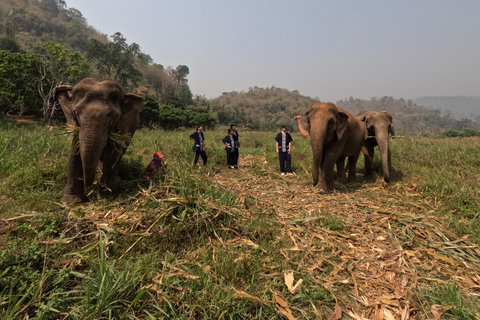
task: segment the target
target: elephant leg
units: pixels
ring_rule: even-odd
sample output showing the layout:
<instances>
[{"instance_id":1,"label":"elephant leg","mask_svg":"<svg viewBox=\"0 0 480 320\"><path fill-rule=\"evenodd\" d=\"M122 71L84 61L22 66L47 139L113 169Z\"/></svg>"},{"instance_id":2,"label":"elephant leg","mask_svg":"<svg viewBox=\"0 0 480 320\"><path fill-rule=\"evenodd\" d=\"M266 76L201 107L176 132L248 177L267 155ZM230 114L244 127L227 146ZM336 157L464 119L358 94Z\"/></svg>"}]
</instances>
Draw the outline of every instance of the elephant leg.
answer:
<instances>
[{"instance_id":1,"label":"elephant leg","mask_svg":"<svg viewBox=\"0 0 480 320\"><path fill-rule=\"evenodd\" d=\"M388 151L388 167L391 174L394 170L391 164L391 152L389 148Z\"/></svg>"},{"instance_id":2,"label":"elephant leg","mask_svg":"<svg viewBox=\"0 0 480 320\"><path fill-rule=\"evenodd\" d=\"M335 160L339 158L340 151L333 150L332 152L331 150L326 152L324 161L322 169L322 177L324 177L324 181L326 185L327 189L325 190L333 190L335 187L333 175L333 173L336 162Z\"/></svg>"},{"instance_id":3,"label":"elephant leg","mask_svg":"<svg viewBox=\"0 0 480 320\"><path fill-rule=\"evenodd\" d=\"M317 184L316 183L315 188L320 192L326 192L328 189L327 178L326 173L322 170L321 170ZM332 179L333 181L333 178Z\"/></svg>"},{"instance_id":4,"label":"elephant leg","mask_svg":"<svg viewBox=\"0 0 480 320\"><path fill-rule=\"evenodd\" d=\"M342 183L346 183L347 179L346 180L345 163L345 157L341 157L337 160L336 164L337 168L338 181Z\"/></svg>"},{"instance_id":5,"label":"elephant leg","mask_svg":"<svg viewBox=\"0 0 480 320\"><path fill-rule=\"evenodd\" d=\"M78 148L72 148L69 152L68 168L67 179L67 184L65 192L61 200L62 203L69 204L74 204L84 202L86 199L84 195L84 191L83 170L81 158L79 153Z\"/></svg>"},{"instance_id":6,"label":"elephant leg","mask_svg":"<svg viewBox=\"0 0 480 320\"><path fill-rule=\"evenodd\" d=\"M366 145L367 153L369 154L364 154L365 166L365 171L364 176L367 178L372 178L373 176L373 166L374 150L374 146L370 144L368 144Z\"/></svg>"},{"instance_id":7,"label":"elephant leg","mask_svg":"<svg viewBox=\"0 0 480 320\"><path fill-rule=\"evenodd\" d=\"M356 180L356 166L359 156L359 154L356 154L358 155L348 157L348 179L346 179L350 182L355 182Z\"/></svg>"},{"instance_id":8,"label":"elephant leg","mask_svg":"<svg viewBox=\"0 0 480 320\"><path fill-rule=\"evenodd\" d=\"M102 188L101 193L104 196L110 196L113 194L115 182L119 171L122 155L114 148L113 144L109 142L103 152L102 155L103 171L101 181Z\"/></svg>"}]
</instances>

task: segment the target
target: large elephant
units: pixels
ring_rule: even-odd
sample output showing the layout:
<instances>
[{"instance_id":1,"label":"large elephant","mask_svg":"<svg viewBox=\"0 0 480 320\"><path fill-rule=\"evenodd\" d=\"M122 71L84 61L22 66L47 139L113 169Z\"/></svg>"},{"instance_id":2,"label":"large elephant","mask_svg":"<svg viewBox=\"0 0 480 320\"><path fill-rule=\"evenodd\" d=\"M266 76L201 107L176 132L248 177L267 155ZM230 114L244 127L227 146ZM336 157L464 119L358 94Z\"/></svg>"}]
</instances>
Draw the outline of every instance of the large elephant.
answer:
<instances>
[{"instance_id":1,"label":"large elephant","mask_svg":"<svg viewBox=\"0 0 480 320\"><path fill-rule=\"evenodd\" d=\"M337 165L337 172L340 180L345 182L345 158L348 157L348 181L355 181L356 169L356 164L367 135L367 131L364 124L354 116L330 103L316 103L311 106L310 110L305 113L295 117L300 131L304 137L311 135L311 145L313 154L312 173L314 186L321 192L334 189L333 170L336 163ZM319 175L319 167L321 171Z\"/></svg>"},{"instance_id":2,"label":"large elephant","mask_svg":"<svg viewBox=\"0 0 480 320\"><path fill-rule=\"evenodd\" d=\"M392 172L391 159L391 153L389 147L389 134L391 134L393 139L394 133L394 127L391 114L385 111L376 111L366 110L355 116L365 123L370 137L366 140L364 153L365 163L365 177L372 177L373 173L373 167L374 147L378 145L380 153L382 165L384 182L390 182L390 173Z\"/></svg>"},{"instance_id":3,"label":"large elephant","mask_svg":"<svg viewBox=\"0 0 480 320\"><path fill-rule=\"evenodd\" d=\"M86 200L84 193L85 188L94 184L97 165L101 161L103 165L103 171L101 182L104 194L112 192L115 180L118 174L121 158L136 130L139 122L139 114L143 108L143 98L133 94L126 94L117 82L110 80L103 80L95 78L85 78L73 87L66 85L55 87L55 99L59 102L67 120L67 125L79 127L78 132L73 133L71 139L71 150L69 151L67 184L66 189L61 201L67 204L75 204ZM115 143L109 137L111 133L117 133L126 137L125 143Z\"/></svg>"}]
</instances>

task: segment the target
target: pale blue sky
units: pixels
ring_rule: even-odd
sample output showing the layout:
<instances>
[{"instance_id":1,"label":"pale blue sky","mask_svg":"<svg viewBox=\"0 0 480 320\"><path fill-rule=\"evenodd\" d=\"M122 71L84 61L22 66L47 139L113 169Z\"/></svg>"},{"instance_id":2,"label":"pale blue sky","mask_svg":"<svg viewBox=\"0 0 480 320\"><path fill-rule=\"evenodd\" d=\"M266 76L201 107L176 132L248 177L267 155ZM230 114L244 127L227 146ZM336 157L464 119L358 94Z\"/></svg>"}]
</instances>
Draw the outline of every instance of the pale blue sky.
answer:
<instances>
[{"instance_id":1,"label":"pale blue sky","mask_svg":"<svg viewBox=\"0 0 480 320\"><path fill-rule=\"evenodd\" d=\"M150 55L156 63L168 66L186 65L190 68L189 83L193 93L211 98L219 96L223 92L248 90L249 87L276 87L297 90L302 94L332 102L349 97L368 99L372 97L391 96L398 98L412 99L424 96L480 95L480 0L304 0L244 0L240 1L218 0L139 0L135 1L117 0L66 0L68 7L79 8L90 25L109 36L120 31L129 43L138 43L143 52Z\"/></svg>"}]
</instances>

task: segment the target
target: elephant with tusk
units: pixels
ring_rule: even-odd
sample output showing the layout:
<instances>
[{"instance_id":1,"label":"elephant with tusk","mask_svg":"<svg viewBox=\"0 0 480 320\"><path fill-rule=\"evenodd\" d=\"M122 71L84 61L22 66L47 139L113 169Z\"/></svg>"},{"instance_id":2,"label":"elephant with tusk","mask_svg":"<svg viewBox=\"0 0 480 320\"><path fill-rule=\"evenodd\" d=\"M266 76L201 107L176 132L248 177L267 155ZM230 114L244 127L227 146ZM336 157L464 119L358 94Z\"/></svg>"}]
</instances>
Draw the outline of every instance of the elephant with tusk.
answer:
<instances>
[{"instance_id":1,"label":"elephant with tusk","mask_svg":"<svg viewBox=\"0 0 480 320\"><path fill-rule=\"evenodd\" d=\"M334 189L334 185L333 172L335 164L337 164L337 171L340 181L346 181L345 164L345 160L348 156L348 181L355 181L356 171L356 164L362 148L367 137L367 131L365 125L357 118L340 108L331 103L314 103L308 111L295 117L300 131L305 138L310 134L313 156L312 169L313 183L316 188L321 192Z\"/></svg>"},{"instance_id":2,"label":"elephant with tusk","mask_svg":"<svg viewBox=\"0 0 480 320\"><path fill-rule=\"evenodd\" d=\"M93 185L97 166L100 161L104 167L101 179L102 193L110 194L113 189L115 180L119 171L120 161L126 149L138 126L139 120L139 114L143 108L143 98L137 95L125 93L117 82L112 80L104 80L90 77L82 80L75 86L64 85L56 87L54 95L61 107L67 119L67 125L79 128L78 132L72 133L71 142L78 139L77 143L72 144L68 157L68 172L66 189L61 201L66 204L73 204L82 202L86 200L84 193L86 187ZM125 138L126 143L117 144L110 138L113 133L119 134Z\"/></svg>"},{"instance_id":3,"label":"elephant with tusk","mask_svg":"<svg viewBox=\"0 0 480 320\"><path fill-rule=\"evenodd\" d=\"M373 174L373 165L374 149L378 144L382 164L383 178L385 182L390 182L390 175L393 170L391 163L391 153L389 147L389 133L394 138L394 126L392 122L392 115L386 111L376 111L368 110L360 113L356 116L358 119L365 123L370 137L366 141L364 150L363 150L365 162L365 177L372 178Z\"/></svg>"}]
</instances>

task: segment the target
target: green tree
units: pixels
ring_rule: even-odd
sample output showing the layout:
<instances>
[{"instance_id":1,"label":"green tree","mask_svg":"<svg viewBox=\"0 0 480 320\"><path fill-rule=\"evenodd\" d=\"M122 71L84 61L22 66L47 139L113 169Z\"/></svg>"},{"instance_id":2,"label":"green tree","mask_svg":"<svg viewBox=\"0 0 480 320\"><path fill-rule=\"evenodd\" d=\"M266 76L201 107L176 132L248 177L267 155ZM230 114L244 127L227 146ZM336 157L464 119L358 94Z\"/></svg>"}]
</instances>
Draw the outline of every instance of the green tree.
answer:
<instances>
[{"instance_id":1,"label":"green tree","mask_svg":"<svg viewBox=\"0 0 480 320\"><path fill-rule=\"evenodd\" d=\"M182 82L178 87L175 94L176 97L178 102L178 106L183 109L184 109L188 106L193 104L193 97L190 88L186 82Z\"/></svg>"},{"instance_id":2,"label":"green tree","mask_svg":"<svg viewBox=\"0 0 480 320\"><path fill-rule=\"evenodd\" d=\"M156 125L161 125L160 108L159 104L156 100L155 97L151 95L147 95L145 98L143 111L140 114L140 126L146 127L150 127Z\"/></svg>"},{"instance_id":3,"label":"green tree","mask_svg":"<svg viewBox=\"0 0 480 320\"><path fill-rule=\"evenodd\" d=\"M177 85L188 82L189 81L185 78L188 76L189 72L189 68L185 65L178 65L176 69L171 71L171 72L174 76L177 83Z\"/></svg>"},{"instance_id":4,"label":"green tree","mask_svg":"<svg viewBox=\"0 0 480 320\"><path fill-rule=\"evenodd\" d=\"M39 55L40 59L38 66L40 77L38 83L38 91L43 101L43 115L45 120L51 120L55 113L59 111L60 107L54 104L53 99L53 91L56 86L66 83L73 83L84 77L88 72L90 66L79 52L72 52L64 46L51 42L47 42L44 46L42 51Z\"/></svg>"},{"instance_id":5,"label":"green tree","mask_svg":"<svg viewBox=\"0 0 480 320\"><path fill-rule=\"evenodd\" d=\"M161 127L168 130L172 130L184 125L187 119L185 111L181 109L171 106L165 105L160 107L159 112L159 116L160 118L159 123Z\"/></svg>"},{"instance_id":6,"label":"green tree","mask_svg":"<svg viewBox=\"0 0 480 320\"><path fill-rule=\"evenodd\" d=\"M197 125L202 124L205 128L214 129L218 122L216 117L211 113L197 112L191 112L190 114L190 118L188 123L186 126L192 127L196 127Z\"/></svg>"},{"instance_id":7,"label":"green tree","mask_svg":"<svg viewBox=\"0 0 480 320\"><path fill-rule=\"evenodd\" d=\"M35 55L18 53L14 53L3 50L0 53L0 112L5 113L14 112L18 114L25 113L35 115L41 114L40 107L42 103L37 90L37 84L40 76L38 66L41 63Z\"/></svg>"},{"instance_id":8,"label":"green tree","mask_svg":"<svg viewBox=\"0 0 480 320\"><path fill-rule=\"evenodd\" d=\"M105 44L95 39L91 39L89 43L88 58L92 60L101 75L118 81L126 88L130 88L137 85L137 83L141 80L142 76L141 72L135 68L136 61L142 54L139 45L135 43L128 45L125 39L121 33L118 32L111 36L112 41Z\"/></svg>"}]
</instances>

